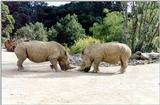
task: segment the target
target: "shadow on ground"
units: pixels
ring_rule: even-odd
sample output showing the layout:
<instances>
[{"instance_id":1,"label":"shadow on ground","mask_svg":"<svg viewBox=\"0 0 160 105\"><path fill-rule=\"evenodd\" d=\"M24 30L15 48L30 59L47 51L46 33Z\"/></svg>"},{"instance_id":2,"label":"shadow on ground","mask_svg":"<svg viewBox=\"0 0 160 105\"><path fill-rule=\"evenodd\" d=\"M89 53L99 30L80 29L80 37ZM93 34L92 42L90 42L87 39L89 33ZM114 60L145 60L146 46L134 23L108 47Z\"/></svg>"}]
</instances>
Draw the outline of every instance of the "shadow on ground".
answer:
<instances>
[{"instance_id":1,"label":"shadow on ground","mask_svg":"<svg viewBox=\"0 0 160 105\"><path fill-rule=\"evenodd\" d=\"M84 72L75 70L76 69L65 71L56 72L49 68L43 69L42 67L41 70L35 69L26 69L23 71L17 71L17 68L14 69L2 70L2 77L11 78L65 78L70 77L85 76L109 76L118 75L114 72L106 72L108 71L103 72L93 73L89 72L89 73Z\"/></svg>"}]
</instances>

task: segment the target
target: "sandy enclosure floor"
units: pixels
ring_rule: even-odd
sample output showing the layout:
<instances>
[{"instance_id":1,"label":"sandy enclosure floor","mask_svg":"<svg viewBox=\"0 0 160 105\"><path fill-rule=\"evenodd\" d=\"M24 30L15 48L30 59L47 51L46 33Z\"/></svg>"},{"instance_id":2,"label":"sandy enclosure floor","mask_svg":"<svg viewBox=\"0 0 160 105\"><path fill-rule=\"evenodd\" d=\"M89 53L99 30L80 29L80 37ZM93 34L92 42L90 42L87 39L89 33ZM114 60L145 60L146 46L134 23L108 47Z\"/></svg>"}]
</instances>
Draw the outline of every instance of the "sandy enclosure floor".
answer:
<instances>
[{"instance_id":1,"label":"sandy enclosure floor","mask_svg":"<svg viewBox=\"0 0 160 105\"><path fill-rule=\"evenodd\" d=\"M75 103L81 104L85 103L94 104L124 104L159 104L159 85L160 87L159 80L159 69L160 65L158 63L143 65L129 66L125 74L114 74L119 68L119 66L113 67L100 67L100 73L85 73L74 70L70 70L66 72L53 72L49 67L49 62L43 63L33 63L28 60L24 62L25 71L21 72L17 71L17 67L16 65L17 59L14 53L10 52L6 52L5 50L2 50L2 103L11 105L12 104L17 104L21 105L26 104L53 104L72 103L77 104Z\"/></svg>"}]
</instances>

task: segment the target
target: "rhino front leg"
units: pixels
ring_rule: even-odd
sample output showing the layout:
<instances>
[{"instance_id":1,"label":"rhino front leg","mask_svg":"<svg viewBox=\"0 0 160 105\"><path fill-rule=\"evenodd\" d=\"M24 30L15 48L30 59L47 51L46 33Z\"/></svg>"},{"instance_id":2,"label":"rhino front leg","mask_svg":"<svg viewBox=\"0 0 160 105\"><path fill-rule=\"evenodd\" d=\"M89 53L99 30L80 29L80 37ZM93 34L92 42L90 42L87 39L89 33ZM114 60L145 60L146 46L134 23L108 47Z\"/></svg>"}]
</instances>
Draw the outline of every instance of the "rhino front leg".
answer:
<instances>
[{"instance_id":1,"label":"rhino front leg","mask_svg":"<svg viewBox=\"0 0 160 105\"><path fill-rule=\"evenodd\" d=\"M97 73L99 70L99 65L101 61L100 59L95 59L94 62L94 67L92 73Z\"/></svg>"},{"instance_id":2,"label":"rhino front leg","mask_svg":"<svg viewBox=\"0 0 160 105\"><path fill-rule=\"evenodd\" d=\"M58 69L57 63L57 59L53 58L49 58L49 62L50 61L52 65L49 66L53 69L55 69L56 72L60 71Z\"/></svg>"}]
</instances>

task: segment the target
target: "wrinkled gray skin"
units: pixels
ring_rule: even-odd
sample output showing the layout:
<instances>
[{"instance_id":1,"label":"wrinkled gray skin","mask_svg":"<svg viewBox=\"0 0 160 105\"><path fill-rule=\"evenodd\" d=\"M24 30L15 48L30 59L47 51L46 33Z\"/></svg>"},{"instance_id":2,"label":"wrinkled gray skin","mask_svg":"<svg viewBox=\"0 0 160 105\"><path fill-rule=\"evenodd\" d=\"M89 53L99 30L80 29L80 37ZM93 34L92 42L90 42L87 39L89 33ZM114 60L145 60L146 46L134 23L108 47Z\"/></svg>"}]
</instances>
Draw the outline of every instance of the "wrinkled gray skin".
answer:
<instances>
[{"instance_id":1,"label":"wrinkled gray skin","mask_svg":"<svg viewBox=\"0 0 160 105\"><path fill-rule=\"evenodd\" d=\"M131 55L131 52L130 48L126 45L121 43L113 42L109 42L111 43L95 44L91 45L85 48L85 49L82 53L81 57L82 57L83 62L81 66L80 71L90 72L89 71L92 65L92 63L94 64L92 73L93 72L95 73L99 71L99 68L98 67L101 61L106 62L112 64L116 64L120 62L121 64L120 73L124 73L125 72L128 65L128 61Z\"/></svg>"},{"instance_id":2,"label":"wrinkled gray skin","mask_svg":"<svg viewBox=\"0 0 160 105\"><path fill-rule=\"evenodd\" d=\"M28 41L30 42L24 42L17 44L17 45L15 49L15 53L18 59L17 63L18 69L18 70L22 70L24 69L22 63L23 65L24 60L28 59L27 58L31 61L36 63L47 62L45 61L50 61L51 65L49 66L53 69L55 69L55 71L59 71L57 65L58 62L59 64L61 68L61 69L65 71L66 70L74 68L70 66L69 62L68 53L64 47L60 44L56 42L52 41L52 42L33 41Z\"/></svg>"}]
</instances>

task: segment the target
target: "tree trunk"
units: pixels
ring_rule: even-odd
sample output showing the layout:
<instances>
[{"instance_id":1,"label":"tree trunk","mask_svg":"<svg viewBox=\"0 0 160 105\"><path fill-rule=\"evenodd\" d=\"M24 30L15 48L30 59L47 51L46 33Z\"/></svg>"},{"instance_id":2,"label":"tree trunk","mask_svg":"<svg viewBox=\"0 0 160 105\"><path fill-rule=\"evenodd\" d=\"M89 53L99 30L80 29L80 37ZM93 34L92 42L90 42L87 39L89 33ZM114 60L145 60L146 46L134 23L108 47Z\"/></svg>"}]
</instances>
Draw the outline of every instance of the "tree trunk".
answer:
<instances>
[{"instance_id":1,"label":"tree trunk","mask_svg":"<svg viewBox=\"0 0 160 105\"><path fill-rule=\"evenodd\" d=\"M136 33L138 25L137 23L138 21L136 9L134 0L132 3L132 33L131 42L131 46L132 52L135 52L135 47Z\"/></svg>"},{"instance_id":2,"label":"tree trunk","mask_svg":"<svg viewBox=\"0 0 160 105\"><path fill-rule=\"evenodd\" d=\"M122 5L123 5L123 12L124 24L123 23L124 27L123 25L124 29L124 38L123 38L126 44L128 44L127 40L128 38L128 20L127 7L128 7L127 4L129 2L124 1Z\"/></svg>"}]
</instances>

